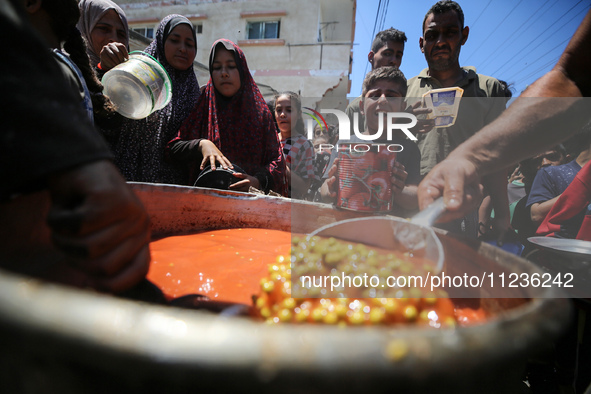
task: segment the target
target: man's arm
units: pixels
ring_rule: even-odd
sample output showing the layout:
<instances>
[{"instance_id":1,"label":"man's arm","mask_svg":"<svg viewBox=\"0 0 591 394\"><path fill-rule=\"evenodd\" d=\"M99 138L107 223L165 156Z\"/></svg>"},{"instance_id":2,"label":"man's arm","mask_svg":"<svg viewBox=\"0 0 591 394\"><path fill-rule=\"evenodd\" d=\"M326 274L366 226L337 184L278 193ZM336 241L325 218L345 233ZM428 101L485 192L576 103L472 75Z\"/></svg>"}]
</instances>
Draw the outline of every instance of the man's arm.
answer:
<instances>
[{"instance_id":1,"label":"man's arm","mask_svg":"<svg viewBox=\"0 0 591 394\"><path fill-rule=\"evenodd\" d=\"M535 226L538 227L551 209L557 198L554 182L546 168L539 170L534 179L528 198L527 204L530 208L530 219Z\"/></svg>"},{"instance_id":2,"label":"man's arm","mask_svg":"<svg viewBox=\"0 0 591 394\"><path fill-rule=\"evenodd\" d=\"M549 72L530 86L499 118L462 144L428 174L419 187L419 204L421 208L428 206L435 199L443 195L448 211L443 220L461 217L477 205L480 178L495 171L501 166L506 167L562 141L578 130L589 120L589 106L581 97L590 95L591 89L590 75L588 71L591 67L591 10L581 24L555 67Z\"/></svg>"},{"instance_id":3,"label":"man's arm","mask_svg":"<svg viewBox=\"0 0 591 394\"><path fill-rule=\"evenodd\" d=\"M536 203L532 204L530 212L532 222L537 226L539 226L545 218L550 211L552 207L560 196L560 195L556 197L544 202Z\"/></svg>"}]
</instances>

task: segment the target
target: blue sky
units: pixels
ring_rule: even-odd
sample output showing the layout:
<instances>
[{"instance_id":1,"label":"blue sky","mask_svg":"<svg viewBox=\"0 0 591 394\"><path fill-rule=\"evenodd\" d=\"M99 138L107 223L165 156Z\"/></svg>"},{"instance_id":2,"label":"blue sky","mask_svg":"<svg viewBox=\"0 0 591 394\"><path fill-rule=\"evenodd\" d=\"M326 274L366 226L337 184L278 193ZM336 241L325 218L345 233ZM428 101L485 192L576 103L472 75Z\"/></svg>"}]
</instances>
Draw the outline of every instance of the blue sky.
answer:
<instances>
[{"instance_id":1,"label":"blue sky","mask_svg":"<svg viewBox=\"0 0 591 394\"><path fill-rule=\"evenodd\" d=\"M479 73L496 77L513 84L514 97L518 95L523 89L552 68L591 5L591 0L465 0L458 2L465 13L465 25L470 27L469 37L460 54L460 66L475 66ZM386 15L380 12L375 32L392 27L404 31L408 39L406 46L401 68L407 78L411 78L427 67L424 56L420 51L418 42L421 35L421 24L426 13L437 0L357 0L356 28L353 55L352 84L350 96L358 96L361 92L361 84L366 71L370 70L367 60L367 55L370 49L379 3L388 4Z\"/></svg>"}]
</instances>

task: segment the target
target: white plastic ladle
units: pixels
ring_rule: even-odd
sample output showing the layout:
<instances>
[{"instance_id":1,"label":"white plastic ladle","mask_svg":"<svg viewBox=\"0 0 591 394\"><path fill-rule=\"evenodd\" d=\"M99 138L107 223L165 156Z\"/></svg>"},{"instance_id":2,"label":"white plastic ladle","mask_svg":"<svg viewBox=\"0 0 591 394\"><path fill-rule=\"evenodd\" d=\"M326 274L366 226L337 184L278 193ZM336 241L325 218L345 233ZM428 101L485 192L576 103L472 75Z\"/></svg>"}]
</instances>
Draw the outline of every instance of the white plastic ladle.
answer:
<instances>
[{"instance_id":1,"label":"white plastic ladle","mask_svg":"<svg viewBox=\"0 0 591 394\"><path fill-rule=\"evenodd\" d=\"M337 222L322 227L309 234L313 236L332 237L348 241L361 243L389 250L408 251L415 253L420 253L431 261L435 262L436 270L435 274L439 274L443 270L444 257L443 246L431 227L439 217L446 210L443 198L439 198L432 204L409 220L390 216L379 216L350 219Z\"/></svg>"}]
</instances>

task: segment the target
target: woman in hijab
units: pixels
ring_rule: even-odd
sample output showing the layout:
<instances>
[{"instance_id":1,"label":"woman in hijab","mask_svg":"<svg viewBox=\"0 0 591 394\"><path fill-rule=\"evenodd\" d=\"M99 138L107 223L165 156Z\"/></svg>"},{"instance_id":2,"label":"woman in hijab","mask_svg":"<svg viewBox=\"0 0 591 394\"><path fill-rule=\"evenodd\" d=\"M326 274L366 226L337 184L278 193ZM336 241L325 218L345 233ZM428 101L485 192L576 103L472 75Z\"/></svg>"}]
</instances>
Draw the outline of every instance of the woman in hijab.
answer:
<instances>
[{"instance_id":1,"label":"woman in hijab","mask_svg":"<svg viewBox=\"0 0 591 394\"><path fill-rule=\"evenodd\" d=\"M77 26L87 43L87 51L93 66L96 70L100 78L108 70L128 59L129 41L129 35L127 19L122 9L111 0L81 0L79 4L81 16Z\"/></svg>"},{"instance_id":2,"label":"woman in hijab","mask_svg":"<svg viewBox=\"0 0 591 394\"><path fill-rule=\"evenodd\" d=\"M281 149L275 124L266 103L249 71L244 53L238 46L226 39L220 39L213 43L209 58L210 80L191 114L183 124L176 138L169 143L168 147L170 156L174 159L193 163L191 174L191 182L195 181L196 175L208 165L214 170L218 162L223 168L239 167L244 170L234 174L236 181L229 186L230 190L248 191L251 186L266 192L272 190L287 197L287 188L285 162Z\"/></svg>"},{"instance_id":3,"label":"woman in hijab","mask_svg":"<svg viewBox=\"0 0 591 394\"><path fill-rule=\"evenodd\" d=\"M200 92L198 83L193 68L197 47L194 27L186 17L174 14L164 18L158 27L155 40L146 48L145 52L156 58L167 71L172 83L172 98L168 105L142 120L125 120L115 142L111 142L117 165L128 181L180 184L188 184L188 173L184 165L167 161L164 156L166 144L177 135L179 129L197 102Z\"/></svg>"}]
</instances>

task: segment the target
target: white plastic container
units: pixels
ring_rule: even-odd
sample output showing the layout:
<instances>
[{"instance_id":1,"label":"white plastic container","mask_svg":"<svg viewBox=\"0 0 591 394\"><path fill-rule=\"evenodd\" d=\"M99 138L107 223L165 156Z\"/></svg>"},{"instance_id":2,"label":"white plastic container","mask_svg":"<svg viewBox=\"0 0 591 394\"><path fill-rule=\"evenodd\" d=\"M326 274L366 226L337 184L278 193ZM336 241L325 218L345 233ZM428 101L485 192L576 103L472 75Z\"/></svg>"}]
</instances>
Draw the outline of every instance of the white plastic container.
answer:
<instances>
[{"instance_id":1,"label":"white plastic container","mask_svg":"<svg viewBox=\"0 0 591 394\"><path fill-rule=\"evenodd\" d=\"M130 52L129 59L105 73L102 79L105 93L111 100L120 114L131 119L142 119L154 112L166 106L170 101L172 94L172 86L168 74L162 65L154 58L148 54L138 51Z\"/></svg>"}]
</instances>

